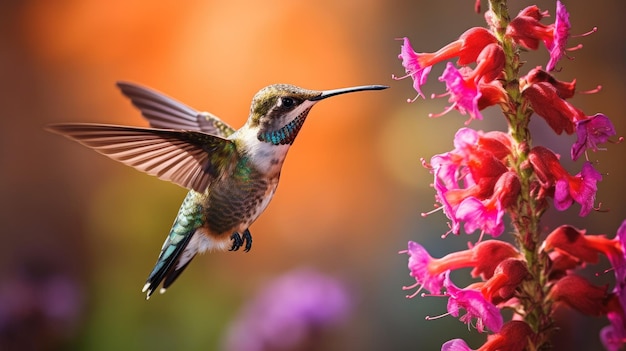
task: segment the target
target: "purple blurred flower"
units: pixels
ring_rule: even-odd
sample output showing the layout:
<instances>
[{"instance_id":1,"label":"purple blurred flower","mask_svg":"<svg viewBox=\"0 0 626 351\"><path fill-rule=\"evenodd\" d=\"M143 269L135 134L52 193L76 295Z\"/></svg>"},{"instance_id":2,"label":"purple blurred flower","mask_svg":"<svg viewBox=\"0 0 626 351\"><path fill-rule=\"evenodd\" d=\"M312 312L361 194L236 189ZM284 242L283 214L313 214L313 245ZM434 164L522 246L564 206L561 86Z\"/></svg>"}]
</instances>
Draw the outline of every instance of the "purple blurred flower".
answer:
<instances>
[{"instance_id":1,"label":"purple blurred flower","mask_svg":"<svg viewBox=\"0 0 626 351\"><path fill-rule=\"evenodd\" d=\"M309 269L297 269L272 280L242 308L227 332L224 344L224 350L244 351L281 350L292 349L306 340L311 333L337 324L343 320L349 312L350 306L347 288L338 280Z\"/></svg>"}]
</instances>

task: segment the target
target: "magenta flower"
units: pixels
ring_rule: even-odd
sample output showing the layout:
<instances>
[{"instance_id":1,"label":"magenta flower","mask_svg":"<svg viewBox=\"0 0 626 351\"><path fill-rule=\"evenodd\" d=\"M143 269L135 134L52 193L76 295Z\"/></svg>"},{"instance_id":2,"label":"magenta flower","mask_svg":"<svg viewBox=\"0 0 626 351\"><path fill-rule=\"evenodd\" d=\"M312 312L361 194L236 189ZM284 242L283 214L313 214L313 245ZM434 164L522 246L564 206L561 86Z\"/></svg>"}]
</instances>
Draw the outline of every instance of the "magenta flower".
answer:
<instances>
[{"instance_id":1,"label":"magenta flower","mask_svg":"<svg viewBox=\"0 0 626 351\"><path fill-rule=\"evenodd\" d=\"M434 272L429 269L429 265L434 259L429 254L424 247L417 243L409 240L408 246L408 250L399 252L402 253L407 253L409 257L408 267L410 271L410 276L415 278L416 284L406 287L405 290L411 289L419 286L418 290L412 295L410 297L414 296L423 288L432 293L438 293L442 290L444 276L442 272Z\"/></svg>"},{"instance_id":2,"label":"magenta flower","mask_svg":"<svg viewBox=\"0 0 626 351\"><path fill-rule=\"evenodd\" d=\"M554 200L555 209L562 211L568 208L575 201L581 205L579 216L583 217L590 213L594 206L595 199L595 195L597 191L597 182L603 179L598 171L594 169L591 162L585 162L580 173L574 176L569 176L566 172L563 177L557 180L555 185Z\"/></svg>"},{"instance_id":3,"label":"magenta flower","mask_svg":"<svg viewBox=\"0 0 626 351\"><path fill-rule=\"evenodd\" d=\"M460 289L453 284L449 277L449 272L445 273L444 286L447 292L446 293L449 297L447 308L448 312L454 317L458 317L461 309L466 310L466 314L460 317L460 321L470 325L473 319L476 319L476 328L479 332L483 332L487 328L493 332L499 332L503 324L503 319L498 308L486 300L480 291L469 289Z\"/></svg>"},{"instance_id":4,"label":"magenta flower","mask_svg":"<svg viewBox=\"0 0 626 351\"><path fill-rule=\"evenodd\" d=\"M459 65L466 65L475 62L483 49L488 45L498 41L489 30L479 27L472 27L465 32L455 41L448 44L436 52L432 53L416 53L411 46L407 37L403 38L403 43L399 57L406 71L406 75L402 77L392 77L395 79L403 79L409 76L414 80L413 86L419 96L424 96L421 90L421 86L425 84L429 72L432 66L440 62L457 57Z\"/></svg>"},{"instance_id":5,"label":"magenta flower","mask_svg":"<svg viewBox=\"0 0 626 351\"><path fill-rule=\"evenodd\" d=\"M416 282L413 286L404 287L405 290L419 288L416 292L407 297L414 297L423 288L432 293L436 294L440 292L444 284L444 274L452 270L473 267L471 273L472 277L480 277L483 279L490 279L494 274L501 262L505 261L512 258L517 259L520 253L511 245L505 242L494 240L486 240L478 243L469 249L461 251L453 252L441 258L434 258L430 256L423 246L415 242L408 241L408 250L401 251L400 254L407 253L409 257L408 267L410 271L410 276L415 278Z\"/></svg>"},{"instance_id":6,"label":"magenta flower","mask_svg":"<svg viewBox=\"0 0 626 351\"><path fill-rule=\"evenodd\" d=\"M562 57L566 49L565 46L569 37L569 31L571 27L569 20L569 14L561 3L557 1L555 24L545 25L539 22L545 15L536 6L532 6L521 11L519 15L510 22L506 32L514 40L520 45L532 50L537 50L539 40L543 41L550 55L550 59L545 70L549 71L553 70L556 64Z\"/></svg>"},{"instance_id":7,"label":"magenta flower","mask_svg":"<svg viewBox=\"0 0 626 351\"><path fill-rule=\"evenodd\" d=\"M603 328L600 332L600 338L604 347L608 351L619 351L626 342L626 329L622 313L616 312L610 312L606 314L611 324Z\"/></svg>"},{"instance_id":8,"label":"magenta flower","mask_svg":"<svg viewBox=\"0 0 626 351\"><path fill-rule=\"evenodd\" d=\"M441 351L473 351L475 350L471 349L463 339L454 339L446 342L442 345Z\"/></svg>"},{"instance_id":9,"label":"magenta flower","mask_svg":"<svg viewBox=\"0 0 626 351\"><path fill-rule=\"evenodd\" d=\"M569 14L561 2L557 0L556 9L556 17L555 22L553 25L553 32L552 37L548 37L544 39L544 43L550 54L550 59L546 66L547 71L551 71L555 68L556 64L562 57L566 49L566 44L569 37L569 33L571 26L569 20Z\"/></svg>"},{"instance_id":10,"label":"magenta flower","mask_svg":"<svg viewBox=\"0 0 626 351\"><path fill-rule=\"evenodd\" d=\"M510 140L506 134L498 132L483 133L467 128L461 128L456 134L454 140L455 149L447 153L433 156L430 163L434 177L434 187L436 191L436 200L441 203L444 212L451 222L451 232L455 234L459 233L461 222L465 222L465 231L469 234L480 228L483 232L496 236L501 234L504 228L502 220L505 208L519 192L519 179L515 175L502 178L502 174L507 174L506 160L510 152ZM497 185L500 180L504 185Z\"/></svg>"},{"instance_id":11,"label":"magenta flower","mask_svg":"<svg viewBox=\"0 0 626 351\"><path fill-rule=\"evenodd\" d=\"M407 75L404 77L410 76L413 80L413 87L418 94L416 98L420 96L425 97L420 87L426 83L431 66L421 66L419 58L419 54L415 52L411 46L409 39L406 36L403 40L403 44L401 47L401 52L398 57L398 58L402 60L402 64L405 69ZM395 78L397 79L401 79L405 77Z\"/></svg>"},{"instance_id":12,"label":"magenta flower","mask_svg":"<svg viewBox=\"0 0 626 351\"><path fill-rule=\"evenodd\" d=\"M503 233L504 227L503 219L504 211L499 201L495 201L491 199L485 201L481 201L474 197L468 197L461 202L456 211L455 216L459 221L464 221L464 230L468 234L480 229L482 233L486 233L496 237Z\"/></svg>"},{"instance_id":13,"label":"magenta flower","mask_svg":"<svg viewBox=\"0 0 626 351\"><path fill-rule=\"evenodd\" d=\"M438 117L454 109L456 109L463 115L469 114L470 118L465 122L466 126L472 119L482 120L482 115L479 110L478 106L478 102L481 97L481 94L477 86L473 80L466 80L460 71L450 62L448 62L442 75L439 80L446 83L447 95L449 95L449 102L453 104L446 108L442 113L428 115L431 117Z\"/></svg>"},{"instance_id":14,"label":"magenta flower","mask_svg":"<svg viewBox=\"0 0 626 351\"><path fill-rule=\"evenodd\" d=\"M560 164L558 156L548 149L541 146L537 146L530 151L529 160L542 184L543 192L549 194L552 190L554 194L554 205L557 210L563 211L570 207L574 201L581 205L580 216L585 216L593 209L597 187L597 182L603 179L601 174L593 168L591 162L585 162L581 171L579 174L572 176Z\"/></svg>"},{"instance_id":15,"label":"magenta flower","mask_svg":"<svg viewBox=\"0 0 626 351\"><path fill-rule=\"evenodd\" d=\"M610 137L616 134L615 128L607 116L603 114L599 113L584 120L576 122L576 128L577 140L572 147L571 152L571 156L573 160L576 160L588 149L595 151L604 149L599 148L598 145L607 142Z\"/></svg>"}]
</instances>

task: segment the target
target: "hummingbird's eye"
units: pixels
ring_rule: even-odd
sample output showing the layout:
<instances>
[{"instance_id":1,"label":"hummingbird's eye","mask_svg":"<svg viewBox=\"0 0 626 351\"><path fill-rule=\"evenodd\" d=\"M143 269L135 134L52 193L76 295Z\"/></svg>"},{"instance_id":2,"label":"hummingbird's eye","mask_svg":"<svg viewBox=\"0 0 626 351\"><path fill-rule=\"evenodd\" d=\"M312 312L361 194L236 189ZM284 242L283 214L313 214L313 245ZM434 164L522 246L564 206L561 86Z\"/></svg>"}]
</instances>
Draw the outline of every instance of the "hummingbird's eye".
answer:
<instances>
[{"instance_id":1,"label":"hummingbird's eye","mask_svg":"<svg viewBox=\"0 0 626 351\"><path fill-rule=\"evenodd\" d=\"M281 105L287 108L293 107L295 105L295 101L293 98L289 97L282 97L281 100Z\"/></svg>"}]
</instances>

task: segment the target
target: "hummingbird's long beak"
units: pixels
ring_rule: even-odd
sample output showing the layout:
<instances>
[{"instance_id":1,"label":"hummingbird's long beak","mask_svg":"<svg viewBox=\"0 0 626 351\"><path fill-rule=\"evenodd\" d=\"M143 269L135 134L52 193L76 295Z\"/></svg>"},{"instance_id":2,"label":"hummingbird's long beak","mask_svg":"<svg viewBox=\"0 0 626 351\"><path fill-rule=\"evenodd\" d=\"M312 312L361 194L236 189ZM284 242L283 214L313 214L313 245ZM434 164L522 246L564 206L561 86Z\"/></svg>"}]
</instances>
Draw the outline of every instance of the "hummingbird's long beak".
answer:
<instances>
[{"instance_id":1,"label":"hummingbird's long beak","mask_svg":"<svg viewBox=\"0 0 626 351\"><path fill-rule=\"evenodd\" d=\"M307 99L313 101L318 101L330 97L346 93L370 90L380 90L387 89L389 86L379 85L368 85L364 86L360 86L345 88L337 89L322 91L320 95Z\"/></svg>"}]
</instances>

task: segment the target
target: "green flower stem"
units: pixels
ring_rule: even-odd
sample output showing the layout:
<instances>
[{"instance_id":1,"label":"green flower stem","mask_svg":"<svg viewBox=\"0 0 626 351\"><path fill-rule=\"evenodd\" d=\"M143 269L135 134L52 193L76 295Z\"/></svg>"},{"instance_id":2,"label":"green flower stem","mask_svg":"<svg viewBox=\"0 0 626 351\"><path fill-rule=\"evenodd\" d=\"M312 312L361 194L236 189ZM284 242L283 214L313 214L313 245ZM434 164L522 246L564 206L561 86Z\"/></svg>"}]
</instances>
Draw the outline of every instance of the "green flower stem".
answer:
<instances>
[{"instance_id":1,"label":"green flower stem","mask_svg":"<svg viewBox=\"0 0 626 351\"><path fill-rule=\"evenodd\" d=\"M530 273L530 279L524 282L521 287L519 296L523 306L521 313L524 319L536 333L536 339L532 341L529 350L540 350L548 347L549 336L553 323L551 316L551 303L546 297L548 292L547 281L547 256L539 253L540 234L539 225L540 219L545 209L545 205L536 201L531 195L532 191L531 185L534 178L532 168L527 166L529 152L532 146L530 132L528 127L532 111L520 92L519 85L519 77L520 65L519 52L511 39L505 36L506 28L510 20L506 0L490 0L490 9L493 15L493 30L501 44L505 54L504 80L503 85L507 94L508 102L500 104L509 126L509 133L517 144L512 159L512 165L521 180L521 190L515 208L510 212L518 245L527 262Z\"/></svg>"}]
</instances>

